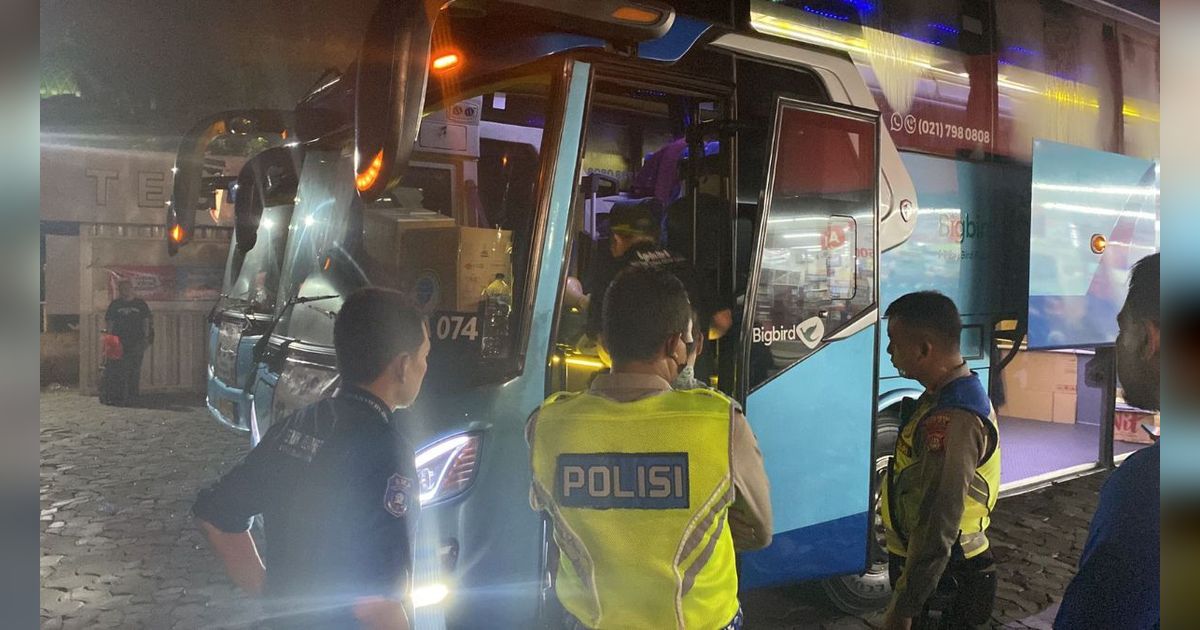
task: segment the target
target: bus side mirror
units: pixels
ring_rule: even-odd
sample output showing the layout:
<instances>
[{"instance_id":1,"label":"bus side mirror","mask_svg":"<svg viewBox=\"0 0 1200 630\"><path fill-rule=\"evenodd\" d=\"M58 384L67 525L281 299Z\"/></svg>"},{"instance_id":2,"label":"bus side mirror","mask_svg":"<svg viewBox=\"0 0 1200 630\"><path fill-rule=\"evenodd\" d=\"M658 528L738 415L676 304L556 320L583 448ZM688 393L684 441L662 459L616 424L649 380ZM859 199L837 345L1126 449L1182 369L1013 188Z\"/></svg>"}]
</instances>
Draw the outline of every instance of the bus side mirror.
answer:
<instances>
[{"instance_id":1,"label":"bus side mirror","mask_svg":"<svg viewBox=\"0 0 1200 630\"><path fill-rule=\"evenodd\" d=\"M417 137L426 89L433 23L447 0L381 0L369 21L356 64L354 96L355 169L356 187L363 202L374 201L401 177Z\"/></svg>"},{"instance_id":2,"label":"bus side mirror","mask_svg":"<svg viewBox=\"0 0 1200 630\"><path fill-rule=\"evenodd\" d=\"M220 172L216 174L206 173L206 157L210 144L219 137L231 134L241 135L253 133L285 135L292 126L292 112L284 110L242 110L222 112L202 120L185 134L181 142L173 169L172 196L166 207L166 222L168 251L171 256L192 239L197 213L213 207L216 190L225 188L238 178Z\"/></svg>"}]
</instances>

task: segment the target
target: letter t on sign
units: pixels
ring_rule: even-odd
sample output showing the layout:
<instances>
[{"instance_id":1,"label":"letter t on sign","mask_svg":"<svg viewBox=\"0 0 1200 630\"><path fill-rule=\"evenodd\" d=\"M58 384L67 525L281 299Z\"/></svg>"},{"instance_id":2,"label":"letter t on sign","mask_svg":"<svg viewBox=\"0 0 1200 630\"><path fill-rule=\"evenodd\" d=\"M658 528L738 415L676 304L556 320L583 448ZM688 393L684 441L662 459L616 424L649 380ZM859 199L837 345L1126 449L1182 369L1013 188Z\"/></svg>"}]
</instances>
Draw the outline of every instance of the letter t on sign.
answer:
<instances>
[{"instance_id":1,"label":"letter t on sign","mask_svg":"<svg viewBox=\"0 0 1200 630\"><path fill-rule=\"evenodd\" d=\"M113 170L89 168L85 170L85 175L90 178L95 178L96 182L96 206L107 206L108 198L108 180L117 180L119 176L118 171Z\"/></svg>"}]
</instances>

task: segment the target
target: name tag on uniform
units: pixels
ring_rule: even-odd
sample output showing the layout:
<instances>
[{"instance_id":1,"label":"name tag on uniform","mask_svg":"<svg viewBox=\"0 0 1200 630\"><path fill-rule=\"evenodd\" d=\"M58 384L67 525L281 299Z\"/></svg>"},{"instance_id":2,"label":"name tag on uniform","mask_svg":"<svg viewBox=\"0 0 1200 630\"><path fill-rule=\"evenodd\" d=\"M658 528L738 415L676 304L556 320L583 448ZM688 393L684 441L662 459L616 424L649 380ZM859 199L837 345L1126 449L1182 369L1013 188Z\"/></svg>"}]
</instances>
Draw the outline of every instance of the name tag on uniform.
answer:
<instances>
[{"instance_id":1,"label":"name tag on uniform","mask_svg":"<svg viewBox=\"0 0 1200 630\"><path fill-rule=\"evenodd\" d=\"M687 453L597 453L593 454L562 454L557 457L555 488L557 502L564 507L595 509L685 509L689 507L689 470Z\"/></svg>"}]
</instances>

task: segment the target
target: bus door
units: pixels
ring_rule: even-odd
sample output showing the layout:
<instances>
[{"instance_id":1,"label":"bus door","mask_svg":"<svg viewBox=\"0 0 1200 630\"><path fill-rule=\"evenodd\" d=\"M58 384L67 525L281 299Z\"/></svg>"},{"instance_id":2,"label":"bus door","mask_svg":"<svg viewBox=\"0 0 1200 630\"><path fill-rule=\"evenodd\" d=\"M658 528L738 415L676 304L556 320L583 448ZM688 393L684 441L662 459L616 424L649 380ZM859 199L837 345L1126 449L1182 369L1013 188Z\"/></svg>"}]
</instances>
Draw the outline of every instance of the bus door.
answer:
<instances>
[{"instance_id":1,"label":"bus door","mask_svg":"<svg viewBox=\"0 0 1200 630\"><path fill-rule=\"evenodd\" d=\"M876 289L879 159L879 134L877 112L814 103L778 95L759 104L773 103L771 136L767 147L755 239L756 250L750 272L742 320L739 394L761 450L770 483L775 535L771 547L742 556L741 581L743 588L863 572L867 565L872 512L872 444L879 334ZM739 139L740 153L762 152L761 143Z\"/></svg>"}]
</instances>

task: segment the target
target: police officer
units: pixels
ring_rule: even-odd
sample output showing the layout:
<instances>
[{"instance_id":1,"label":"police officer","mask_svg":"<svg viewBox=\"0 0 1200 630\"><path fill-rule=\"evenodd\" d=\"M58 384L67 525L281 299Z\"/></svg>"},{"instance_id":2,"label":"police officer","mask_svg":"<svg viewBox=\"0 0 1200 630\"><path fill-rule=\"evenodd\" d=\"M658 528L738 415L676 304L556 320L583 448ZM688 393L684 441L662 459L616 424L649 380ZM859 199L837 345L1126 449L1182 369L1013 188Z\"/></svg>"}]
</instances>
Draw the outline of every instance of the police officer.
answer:
<instances>
[{"instance_id":1,"label":"police officer","mask_svg":"<svg viewBox=\"0 0 1200 630\"><path fill-rule=\"evenodd\" d=\"M729 305L721 303L717 295L717 288L713 283L700 281L692 264L687 258L660 245L661 220L655 216L661 213L661 203L653 197L636 201L619 201L614 203L609 213L610 247L612 261L598 262L588 283L589 295L579 298L580 305L588 310L587 331L592 337L600 333L602 318L600 306L604 292L618 272L630 266L653 267L669 271L678 277L684 285L692 304L697 310L706 329L711 326L710 338L719 338L732 326L732 315Z\"/></svg>"},{"instance_id":2,"label":"police officer","mask_svg":"<svg viewBox=\"0 0 1200 630\"><path fill-rule=\"evenodd\" d=\"M265 595L278 628L406 628L411 614L409 600L419 493L412 448L393 425L393 412L414 402L424 378L430 345L427 327L420 313L408 305L400 293L370 287L353 294L344 303L334 324L334 343L342 385L332 398L321 400L275 423L247 458L199 496L192 511L232 580L249 593ZM262 561L249 531L251 516L262 514L268 546Z\"/></svg>"},{"instance_id":3,"label":"police officer","mask_svg":"<svg viewBox=\"0 0 1200 630\"><path fill-rule=\"evenodd\" d=\"M692 331L690 306L683 285L673 274L659 269L634 267L619 274L605 294L602 340L613 358L612 372L598 375L587 392L554 394L530 418L525 431L530 444L533 475L530 504L550 517L559 553L555 588L571 628L738 628L741 624L734 551L764 548L771 540L771 510L768 484L756 440L737 404L722 394L707 389L671 390L671 384L684 366Z\"/></svg>"},{"instance_id":4,"label":"police officer","mask_svg":"<svg viewBox=\"0 0 1200 630\"><path fill-rule=\"evenodd\" d=\"M995 594L995 579L986 531L998 494L1000 482L1000 449L996 417L985 389L976 375L967 368L958 348L962 324L955 304L941 293L926 291L904 295L887 307L889 354L900 375L920 381L926 392L914 402L907 398L893 460L886 476L882 500L893 593L885 618L885 628L933 627L940 628L967 628L988 621Z\"/></svg>"}]
</instances>

